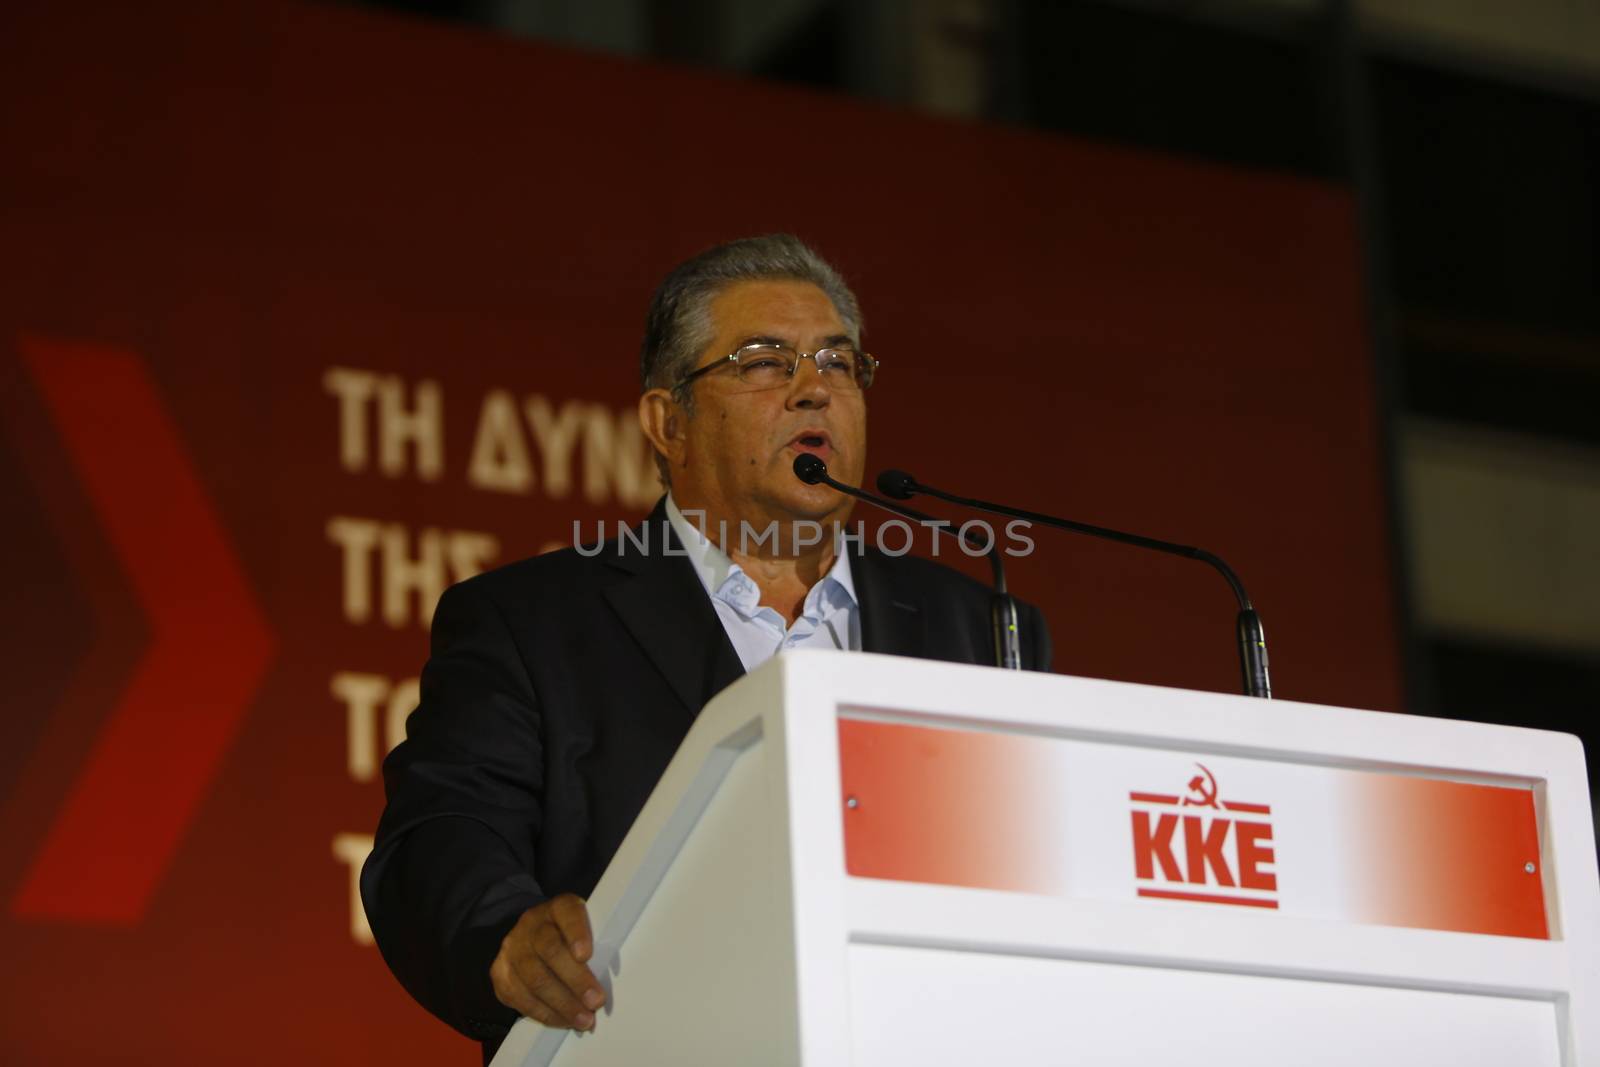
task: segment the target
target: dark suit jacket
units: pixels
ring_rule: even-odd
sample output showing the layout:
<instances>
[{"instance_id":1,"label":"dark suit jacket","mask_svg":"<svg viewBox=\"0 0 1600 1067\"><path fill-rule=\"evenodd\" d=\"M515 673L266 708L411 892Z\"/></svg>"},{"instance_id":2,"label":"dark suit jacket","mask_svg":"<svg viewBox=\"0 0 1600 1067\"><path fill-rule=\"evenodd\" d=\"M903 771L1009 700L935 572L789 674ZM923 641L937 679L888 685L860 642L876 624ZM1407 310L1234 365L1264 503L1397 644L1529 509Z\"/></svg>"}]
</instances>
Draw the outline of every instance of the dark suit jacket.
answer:
<instances>
[{"instance_id":1,"label":"dark suit jacket","mask_svg":"<svg viewBox=\"0 0 1600 1067\"><path fill-rule=\"evenodd\" d=\"M742 674L742 666L689 559L662 551L667 544L679 549L661 502L637 530L649 552L623 539L588 557L573 548L536 557L470 579L446 591L433 618L431 656L421 676L421 704L407 722L407 737L383 764L387 805L360 882L364 905L381 953L401 982L427 1009L468 1035L496 1047L516 1015L496 1000L487 973L501 940L525 909L565 891L588 896L704 703ZM867 549L851 557L865 651L980 664L993 662L989 587L934 562ZM1036 609L1019 604L1025 666L1048 669L1049 637Z\"/></svg>"}]
</instances>

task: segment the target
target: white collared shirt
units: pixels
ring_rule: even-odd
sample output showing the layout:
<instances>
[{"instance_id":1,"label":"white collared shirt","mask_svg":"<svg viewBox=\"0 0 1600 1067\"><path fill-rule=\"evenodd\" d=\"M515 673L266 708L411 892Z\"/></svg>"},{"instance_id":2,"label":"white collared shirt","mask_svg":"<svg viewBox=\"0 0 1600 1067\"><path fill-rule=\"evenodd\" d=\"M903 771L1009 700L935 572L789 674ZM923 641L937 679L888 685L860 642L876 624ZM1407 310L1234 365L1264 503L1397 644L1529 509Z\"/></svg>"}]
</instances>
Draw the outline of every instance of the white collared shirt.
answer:
<instances>
[{"instance_id":1,"label":"white collared shirt","mask_svg":"<svg viewBox=\"0 0 1600 1067\"><path fill-rule=\"evenodd\" d=\"M669 493L666 504L668 518L747 672L784 650L794 648L860 650L860 614L847 551L837 552L833 566L807 593L800 615L790 627L776 609L759 605L761 593L755 581L716 544L707 538L695 523L684 516Z\"/></svg>"}]
</instances>

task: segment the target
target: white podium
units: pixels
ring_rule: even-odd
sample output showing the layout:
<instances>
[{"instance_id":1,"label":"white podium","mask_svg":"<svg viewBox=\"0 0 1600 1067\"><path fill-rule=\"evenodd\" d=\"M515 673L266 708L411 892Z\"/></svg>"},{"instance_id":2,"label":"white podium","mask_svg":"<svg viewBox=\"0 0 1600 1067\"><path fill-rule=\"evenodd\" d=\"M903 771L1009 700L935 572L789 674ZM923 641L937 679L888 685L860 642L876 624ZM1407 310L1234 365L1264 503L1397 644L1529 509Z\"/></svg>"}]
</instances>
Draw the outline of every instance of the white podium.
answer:
<instances>
[{"instance_id":1,"label":"white podium","mask_svg":"<svg viewBox=\"0 0 1600 1067\"><path fill-rule=\"evenodd\" d=\"M781 656L722 692L700 715L589 901L598 945L594 965L611 995L593 1034L577 1035L519 1021L494 1065L797 1065L1166 1064L1193 1067L1441 1065L1600 1066L1600 886L1581 746L1570 735L853 653L806 652Z\"/></svg>"}]
</instances>

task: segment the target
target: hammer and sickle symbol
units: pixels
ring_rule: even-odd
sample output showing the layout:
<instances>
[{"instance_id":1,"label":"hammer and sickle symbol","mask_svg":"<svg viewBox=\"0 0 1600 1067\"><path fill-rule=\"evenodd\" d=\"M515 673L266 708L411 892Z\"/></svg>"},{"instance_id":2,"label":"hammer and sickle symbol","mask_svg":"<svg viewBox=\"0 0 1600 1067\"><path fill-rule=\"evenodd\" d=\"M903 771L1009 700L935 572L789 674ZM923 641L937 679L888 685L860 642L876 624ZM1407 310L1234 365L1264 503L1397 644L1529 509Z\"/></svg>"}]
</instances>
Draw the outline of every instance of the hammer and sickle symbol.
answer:
<instances>
[{"instance_id":1,"label":"hammer and sickle symbol","mask_svg":"<svg viewBox=\"0 0 1600 1067\"><path fill-rule=\"evenodd\" d=\"M1195 763L1204 774L1194 776L1188 784L1188 790L1194 795L1183 798L1181 806L1191 806L1206 807L1221 810L1217 799L1217 785L1214 775L1204 764Z\"/></svg>"}]
</instances>

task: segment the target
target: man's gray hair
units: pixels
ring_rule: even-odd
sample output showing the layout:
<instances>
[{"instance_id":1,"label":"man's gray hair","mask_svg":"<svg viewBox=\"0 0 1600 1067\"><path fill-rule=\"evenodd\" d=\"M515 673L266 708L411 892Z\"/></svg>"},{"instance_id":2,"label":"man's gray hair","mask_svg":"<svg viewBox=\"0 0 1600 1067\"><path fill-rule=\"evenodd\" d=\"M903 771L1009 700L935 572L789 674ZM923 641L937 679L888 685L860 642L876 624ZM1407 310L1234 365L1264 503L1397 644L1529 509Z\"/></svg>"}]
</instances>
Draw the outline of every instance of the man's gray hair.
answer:
<instances>
[{"instance_id":1,"label":"man's gray hair","mask_svg":"<svg viewBox=\"0 0 1600 1067\"><path fill-rule=\"evenodd\" d=\"M709 249L675 267L656 290L649 309L640 359L642 389L672 388L693 369L702 350L714 340L710 303L726 287L737 282L789 280L813 283L827 295L850 336L859 342L862 319L857 299L836 269L797 237L789 234L772 234L735 240ZM681 397L686 408L692 411L692 397Z\"/></svg>"}]
</instances>

